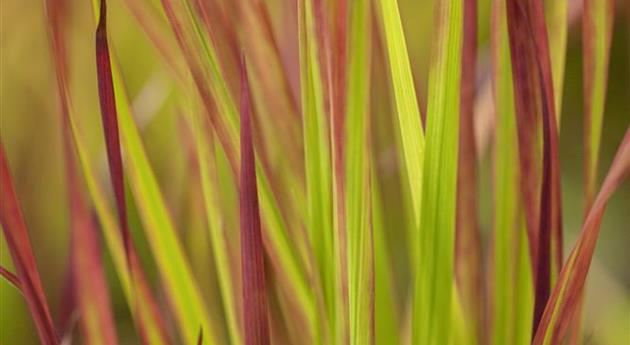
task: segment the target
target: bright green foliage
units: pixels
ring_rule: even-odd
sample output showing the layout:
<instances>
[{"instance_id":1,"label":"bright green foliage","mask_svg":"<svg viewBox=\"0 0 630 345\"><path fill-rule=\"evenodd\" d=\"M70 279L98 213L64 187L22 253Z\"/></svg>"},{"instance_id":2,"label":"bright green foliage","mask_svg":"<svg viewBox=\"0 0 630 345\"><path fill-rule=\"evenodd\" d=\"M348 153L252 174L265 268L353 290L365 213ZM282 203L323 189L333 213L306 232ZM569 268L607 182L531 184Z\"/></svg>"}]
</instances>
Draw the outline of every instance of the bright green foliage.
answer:
<instances>
[{"instance_id":1,"label":"bright green foliage","mask_svg":"<svg viewBox=\"0 0 630 345\"><path fill-rule=\"evenodd\" d=\"M302 102L307 204L308 211L307 220L307 227L316 262L315 270L321 281L330 325L334 324L335 289L336 265L334 261L333 225L332 210L332 175L330 155L330 143L324 108L324 96L320 65L313 5L311 0L300 1L299 20L301 96Z\"/></svg>"},{"instance_id":2,"label":"bright green foliage","mask_svg":"<svg viewBox=\"0 0 630 345\"><path fill-rule=\"evenodd\" d=\"M413 342L433 345L446 342L451 334L451 303L453 279L456 193L458 143L462 32L463 1L442 1L437 3L438 9L438 31L429 78L429 88L426 141L422 193L422 206L420 210L420 255L415 282L415 297L413 315Z\"/></svg>"},{"instance_id":3,"label":"bright green foliage","mask_svg":"<svg viewBox=\"0 0 630 345\"><path fill-rule=\"evenodd\" d=\"M379 2L389 61L390 70L401 137L404 162L407 171L408 185L411 195L415 225L419 225L420 219L421 199L423 175L423 162L425 145L419 107L417 102L414 83L412 74L402 25L396 0L380 0Z\"/></svg>"},{"instance_id":4,"label":"bright green foliage","mask_svg":"<svg viewBox=\"0 0 630 345\"><path fill-rule=\"evenodd\" d=\"M493 43L494 95L497 118L496 123L494 161L494 207L493 260L493 280L491 340L493 344L528 344L531 336L531 314L533 310L533 295L531 277L531 269L519 187L517 128L515 115L512 73L506 16L505 1L495 0L493 6Z\"/></svg>"},{"instance_id":5,"label":"bright green foliage","mask_svg":"<svg viewBox=\"0 0 630 345\"><path fill-rule=\"evenodd\" d=\"M346 212L348 279L350 338L350 343L355 345L372 344L374 336L372 318L374 307L372 298L373 290L373 228L370 215L370 191L372 187L370 181L370 156L368 135L369 113L369 89L370 71L369 66L370 36L365 34L369 27L369 1L365 0L352 1L350 31L346 131L346 177L345 181L346 191Z\"/></svg>"}]
</instances>

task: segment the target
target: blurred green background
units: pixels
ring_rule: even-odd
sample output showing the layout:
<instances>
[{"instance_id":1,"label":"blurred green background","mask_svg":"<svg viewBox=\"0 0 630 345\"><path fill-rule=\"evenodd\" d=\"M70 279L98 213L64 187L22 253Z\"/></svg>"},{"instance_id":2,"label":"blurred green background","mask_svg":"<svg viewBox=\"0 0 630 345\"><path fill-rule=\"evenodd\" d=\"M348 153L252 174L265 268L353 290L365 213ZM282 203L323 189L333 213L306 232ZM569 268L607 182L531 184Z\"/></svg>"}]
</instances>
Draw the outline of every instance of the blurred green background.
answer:
<instances>
[{"instance_id":1,"label":"blurred green background","mask_svg":"<svg viewBox=\"0 0 630 345\"><path fill-rule=\"evenodd\" d=\"M49 47L44 4L43 0L1 0L0 5L0 131L29 230L46 294L54 315L58 315L68 260L68 244L67 209L63 175L57 92ZM177 217L185 207L180 202L187 191L187 159L180 145L182 138L178 130L178 120L174 111L168 111L168 90L146 90L155 86L155 78L168 78L165 67L121 0L111 0L110 5L110 33L131 98L137 106L158 105L158 112L148 109L149 116L140 119L143 138L166 200L181 229L186 225L183 217ZM587 285L586 331L591 344L630 344L630 184L627 180L611 200L606 213ZM566 253L571 249L582 221L582 71L581 22L572 21L568 41L560 148ZM100 157L102 176L107 176L98 105L94 49L94 22L89 1L70 1L70 14L67 29L74 108L79 117L93 155ZM606 173L616 149L630 123L629 1L619 1L613 37L600 166L600 178ZM413 69L422 104L431 39L431 7L424 1L399 0ZM36 333L22 297L13 287L0 281L0 344L24 345L37 343ZM105 261L121 343L137 343L128 312L115 278L105 250ZM490 155L486 154L480 163L481 223L484 234L484 250L487 250L492 217ZM489 62L489 0L480 0L479 21L480 71L486 73ZM406 247L403 234L392 232L390 247L395 265L403 265ZM134 234L151 279L156 279L140 231ZM0 263L6 267L13 268L4 238L0 242ZM396 184L398 171L383 177L384 184ZM393 188L384 198L395 199L397 194ZM404 269L396 267L400 277Z\"/></svg>"}]
</instances>

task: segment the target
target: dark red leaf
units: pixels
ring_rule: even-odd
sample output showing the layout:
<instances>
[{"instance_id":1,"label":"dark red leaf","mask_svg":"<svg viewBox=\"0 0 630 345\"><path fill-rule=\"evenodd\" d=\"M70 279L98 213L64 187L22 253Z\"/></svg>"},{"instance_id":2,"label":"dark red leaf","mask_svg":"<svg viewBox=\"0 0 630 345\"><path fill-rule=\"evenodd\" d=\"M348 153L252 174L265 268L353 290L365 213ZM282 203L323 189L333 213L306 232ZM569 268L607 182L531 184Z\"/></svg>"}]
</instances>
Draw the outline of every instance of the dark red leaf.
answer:
<instances>
[{"instance_id":1,"label":"dark red leaf","mask_svg":"<svg viewBox=\"0 0 630 345\"><path fill-rule=\"evenodd\" d=\"M241 145L240 204L241 248L241 256L243 291L243 310L245 345L265 345L270 344L268 314L268 307L265 282L264 251L261 231L256 178L256 169L251 124L251 109L246 64L243 56L241 63L241 132L240 136Z\"/></svg>"},{"instance_id":2,"label":"dark red leaf","mask_svg":"<svg viewBox=\"0 0 630 345\"><path fill-rule=\"evenodd\" d=\"M460 130L457 195L456 242L456 252L455 273L466 315L470 321L474 323L471 327L476 335L480 335L482 320L482 290L481 243L476 206L477 202L476 150L474 132L474 111L477 39L477 0L464 0L464 29L463 36L460 105Z\"/></svg>"},{"instance_id":3,"label":"dark red leaf","mask_svg":"<svg viewBox=\"0 0 630 345\"><path fill-rule=\"evenodd\" d=\"M541 114L543 127L543 155L541 184L537 227L533 224L536 219L533 209L530 186L522 184L525 201L525 206L528 222L528 233L530 241L530 252L533 263L535 282L534 330L536 328L548 299L551 282L551 253L555 254L555 267L560 267L562 262L562 233L559 164L557 145L558 138L547 34L542 1L538 0L519 1L515 0L508 0L507 5L508 23L513 69L515 96L519 142L520 150L522 174L531 178L531 167L524 163L524 157L535 157L535 150L534 142L528 141L533 120L525 118L537 113ZM556 247L551 249L552 241Z\"/></svg>"},{"instance_id":4,"label":"dark red leaf","mask_svg":"<svg viewBox=\"0 0 630 345\"><path fill-rule=\"evenodd\" d=\"M8 162L5 155L4 146L0 143L0 219L10 254L16 269L16 274L19 281L29 309L34 320L41 343L45 345L54 345L60 343L54 327L48 305L45 297L25 222L22 214L9 170Z\"/></svg>"},{"instance_id":5,"label":"dark red leaf","mask_svg":"<svg viewBox=\"0 0 630 345\"><path fill-rule=\"evenodd\" d=\"M113 187L118 213L119 223L121 230L127 259L129 262L129 252L130 242L126 206L124 187L124 179L118 125L118 120L114 88L112 78L112 74L106 27L107 19L107 15L106 0L101 0L100 5L100 13L99 20L96 32L96 60L100 106L107 152L111 182Z\"/></svg>"}]
</instances>

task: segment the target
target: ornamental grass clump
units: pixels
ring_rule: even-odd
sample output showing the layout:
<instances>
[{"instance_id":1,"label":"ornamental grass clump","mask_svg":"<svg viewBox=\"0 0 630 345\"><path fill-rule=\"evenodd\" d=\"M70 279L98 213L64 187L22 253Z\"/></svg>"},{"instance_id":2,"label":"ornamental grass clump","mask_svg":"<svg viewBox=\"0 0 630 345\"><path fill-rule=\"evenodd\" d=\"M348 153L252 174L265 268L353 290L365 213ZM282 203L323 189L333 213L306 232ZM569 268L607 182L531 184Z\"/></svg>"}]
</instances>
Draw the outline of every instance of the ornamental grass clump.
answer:
<instances>
[{"instance_id":1,"label":"ornamental grass clump","mask_svg":"<svg viewBox=\"0 0 630 345\"><path fill-rule=\"evenodd\" d=\"M628 271L616 242L629 241L627 177L630 171L628 44L616 38L629 35L617 23L629 23L613 0L433 0L422 2L387 0L94 0L90 3L65 0L32 0L3 4L3 29L16 34L20 18L34 27L26 33L45 43L24 62L11 57L16 39L2 40L2 142L0 146L0 219L2 227L1 344L229 344L233 345L302 344L534 345L621 344L629 341ZM596 243L608 231L620 237L602 243L612 254L600 258ZM42 121L21 126L20 112L35 112ZM45 67L41 76L29 73L33 60ZM41 177L46 188L28 186ZM28 164L33 159L46 168L39 170ZM609 201L614 218L604 217ZM21 6L30 10L10 19ZM26 76L38 82L24 88Z\"/></svg>"}]
</instances>

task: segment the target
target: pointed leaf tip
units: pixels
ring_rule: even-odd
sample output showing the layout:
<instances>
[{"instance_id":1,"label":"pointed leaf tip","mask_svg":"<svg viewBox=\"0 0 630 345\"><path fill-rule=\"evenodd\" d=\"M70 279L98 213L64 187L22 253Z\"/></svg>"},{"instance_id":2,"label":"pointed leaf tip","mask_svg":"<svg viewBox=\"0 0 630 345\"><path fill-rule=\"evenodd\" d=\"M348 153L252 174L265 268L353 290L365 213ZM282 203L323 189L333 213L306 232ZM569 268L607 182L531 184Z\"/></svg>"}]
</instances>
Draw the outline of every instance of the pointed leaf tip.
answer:
<instances>
[{"instance_id":1,"label":"pointed leaf tip","mask_svg":"<svg viewBox=\"0 0 630 345\"><path fill-rule=\"evenodd\" d=\"M122 159L119 134L118 119L112 73L106 26L107 21L106 16L107 11L106 4L106 0L101 0L100 5L100 12L98 24L96 32L96 59L99 97L102 120L111 180L114 191L118 212L119 221L122 233L125 252L128 262L129 260L129 254L130 240L127 220Z\"/></svg>"}]
</instances>

